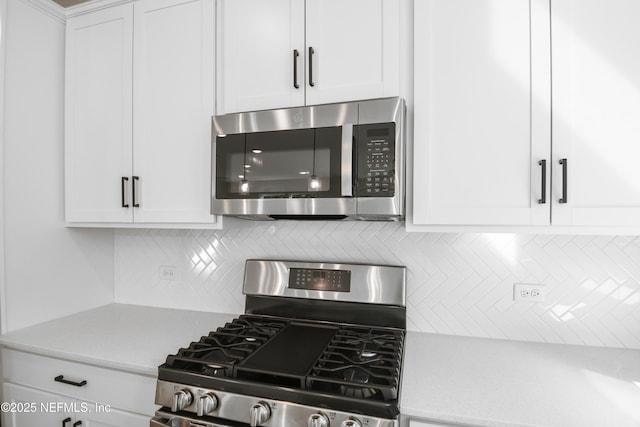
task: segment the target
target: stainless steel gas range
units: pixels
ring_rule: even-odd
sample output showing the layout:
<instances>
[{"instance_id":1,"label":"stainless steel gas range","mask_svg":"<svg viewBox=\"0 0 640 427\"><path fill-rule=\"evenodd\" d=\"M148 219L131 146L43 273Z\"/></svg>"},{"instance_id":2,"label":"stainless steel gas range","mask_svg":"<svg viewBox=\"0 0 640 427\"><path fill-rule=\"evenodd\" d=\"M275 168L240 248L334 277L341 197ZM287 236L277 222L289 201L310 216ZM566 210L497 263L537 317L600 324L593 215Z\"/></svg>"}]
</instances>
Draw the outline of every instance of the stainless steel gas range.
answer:
<instances>
[{"instance_id":1,"label":"stainless steel gas range","mask_svg":"<svg viewBox=\"0 0 640 427\"><path fill-rule=\"evenodd\" d=\"M151 427L165 426L180 427L398 427L400 381L406 325L406 270L400 266L248 260L245 267L244 290L246 297L245 313L167 358L159 368L155 403L162 406L150 423Z\"/></svg>"}]
</instances>

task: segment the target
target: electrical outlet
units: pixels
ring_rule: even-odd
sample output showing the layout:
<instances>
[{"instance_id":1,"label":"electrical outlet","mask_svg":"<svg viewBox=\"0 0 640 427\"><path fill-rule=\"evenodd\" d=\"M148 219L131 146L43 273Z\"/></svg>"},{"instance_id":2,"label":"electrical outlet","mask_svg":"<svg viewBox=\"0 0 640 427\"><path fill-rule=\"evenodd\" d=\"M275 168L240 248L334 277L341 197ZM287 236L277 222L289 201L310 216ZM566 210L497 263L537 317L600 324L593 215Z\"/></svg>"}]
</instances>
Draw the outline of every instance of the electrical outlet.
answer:
<instances>
[{"instance_id":1,"label":"electrical outlet","mask_svg":"<svg viewBox=\"0 0 640 427\"><path fill-rule=\"evenodd\" d=\"M173 266L160 266L159 269L159 274L160 280L175 281L179 280L178 279L178 274L177 267Z\"/></svg>"},{"instance_id":2,"label":"electrical outlet","mask_svg":"<svg viewBox=\"0 0 640 427\"><path fill-rule=\"evenodd\" d=\"M544 302L546 295L546 290L545 285L541 284L514 283L514 290L513 295L514 301L537 302Z\"/></svg>"}]
</instances>

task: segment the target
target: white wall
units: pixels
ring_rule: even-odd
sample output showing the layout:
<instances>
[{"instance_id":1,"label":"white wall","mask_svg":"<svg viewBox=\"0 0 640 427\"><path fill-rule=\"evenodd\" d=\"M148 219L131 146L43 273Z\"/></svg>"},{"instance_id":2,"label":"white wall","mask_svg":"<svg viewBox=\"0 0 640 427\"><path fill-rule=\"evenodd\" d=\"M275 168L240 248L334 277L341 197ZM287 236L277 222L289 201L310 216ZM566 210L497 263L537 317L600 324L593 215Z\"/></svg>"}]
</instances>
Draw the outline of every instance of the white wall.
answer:
<instances>
[{"instance_id":1,"label":"white wall","mask_svg":"<svg viewBox=\"0 0 640 427\"><path fill-rule=\"evenodd\" d=\"M27 0L7 0L7 7L3 149L4 201L5 298L2 302L6 322L1 326L5 332L109 303L113 301L113 230L77 230L64 228L63 219L63 123L64 23L51 15L44 13Z\"/></svg>"},{"instance_id":2,"label":"white wall","mask_svg":"<svg viewBox=\"0 0 640 427\"><path fill-rule=\"evenodd\" d=\"M115 233L115 298L119 302L233 313L243 313L244 298L241 292L244 262L248 258L344 261L406 265L408 270L408 329L419 331L480 337L598 346L640 348L640 237L602 236L542 236L515 234L444 233L405 233L403 224L367 222L254 222L225 218L224 231L120 230ZM538 304L513 302L513 282L546 284L548 293L546 302ZM173 282L160 280L158 270L159 265L178 267L180 280Z\"/></svg>"}]
</instances>

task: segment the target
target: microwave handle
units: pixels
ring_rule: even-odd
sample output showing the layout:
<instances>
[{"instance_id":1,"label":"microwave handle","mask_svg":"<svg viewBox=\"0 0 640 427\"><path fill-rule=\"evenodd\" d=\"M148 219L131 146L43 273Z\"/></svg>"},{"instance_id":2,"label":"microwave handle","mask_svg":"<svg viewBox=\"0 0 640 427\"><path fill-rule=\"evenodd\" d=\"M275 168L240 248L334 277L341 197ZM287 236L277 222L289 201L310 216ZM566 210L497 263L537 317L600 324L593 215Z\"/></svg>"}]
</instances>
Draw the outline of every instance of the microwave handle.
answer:
<instances>
[{"instance_id":1,"label":"microwave handle","mask_svg":"<svg viewBox=\"0 0 640 427\"><path fill-rule=\"evenodd\" d=\"M345 124L342 126L341 165L341 195L344 197L349 197L353 195L353 124Z\"/></svg>"}]
</instances>

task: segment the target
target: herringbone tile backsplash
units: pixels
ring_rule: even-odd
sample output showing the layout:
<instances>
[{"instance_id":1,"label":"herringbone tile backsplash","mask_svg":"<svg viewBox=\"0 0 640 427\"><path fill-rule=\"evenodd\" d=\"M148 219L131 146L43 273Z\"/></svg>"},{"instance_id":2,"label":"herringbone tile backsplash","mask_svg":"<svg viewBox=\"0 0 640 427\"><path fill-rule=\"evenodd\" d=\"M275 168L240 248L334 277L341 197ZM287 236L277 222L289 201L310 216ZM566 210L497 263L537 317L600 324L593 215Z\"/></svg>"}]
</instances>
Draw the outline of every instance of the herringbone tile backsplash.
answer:
<instances>
[{"instance_id":1,"label":"herringbone tile backsplash","mask_svg":"<svg viewBox=\"0 0 640 427\"><path fill-rule=\"evenodd\" d=\"M590 236L556 236L509 234L439 233L405 233L403 224L368 222L254 222L225 218L224 230L117 230L115 240L116 302L238 314L244 311L244 298L241 292L244 262L248 258L366 262L405 265L408 270L408 330L479 337L640 349L640 237ZM546 285L546 302L536 304L513 301L513 283L534 283ZM160 280L159 266L176 266L178 271L178 281ZM203 325L205 330L219 325Z\"/></svg>"}]
</instances>

